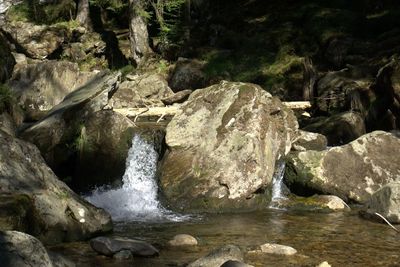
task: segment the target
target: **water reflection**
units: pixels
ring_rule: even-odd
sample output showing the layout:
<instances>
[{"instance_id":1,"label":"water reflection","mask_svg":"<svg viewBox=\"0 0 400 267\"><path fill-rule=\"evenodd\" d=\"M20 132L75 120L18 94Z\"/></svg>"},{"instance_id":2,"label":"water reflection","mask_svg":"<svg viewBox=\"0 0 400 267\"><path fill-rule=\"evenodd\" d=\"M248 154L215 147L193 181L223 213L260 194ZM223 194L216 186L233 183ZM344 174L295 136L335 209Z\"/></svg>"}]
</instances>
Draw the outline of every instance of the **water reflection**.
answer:
<instances>
[{"instance_id":1,"label":"water reflection","mask_svg":"<svg viewBox=\"0 0 400 267\"><path fill-rule=\"evenodd\" d=\"M271 255L262 255L246 254L245 261L255 266L315 266L323 261L327 261L333 266L400 266L399 252L400 248L399 235L385 225L371 222L360 219L356 213L325 213L285 212L271 211L235 214L225 214L203 215L202 219L192 221L176 223L133 223L117 224L114 234L145 240L158 246L162 254L157 258L145 259L135 258L136 266L182 266L206 254L213 249L226 244L236 244L245 252L250 250L259 245L269 242L274 242L295 247L299 253L290 257ZM165 247L166 242L175 235L182 233L191 234L199 239L199 246L195 248L185 249L180 248L176 249ZM108 261L107 266L124 266L120 263ZM81 266L95 266L82 264Z\"/></svg>"}]
</instances>

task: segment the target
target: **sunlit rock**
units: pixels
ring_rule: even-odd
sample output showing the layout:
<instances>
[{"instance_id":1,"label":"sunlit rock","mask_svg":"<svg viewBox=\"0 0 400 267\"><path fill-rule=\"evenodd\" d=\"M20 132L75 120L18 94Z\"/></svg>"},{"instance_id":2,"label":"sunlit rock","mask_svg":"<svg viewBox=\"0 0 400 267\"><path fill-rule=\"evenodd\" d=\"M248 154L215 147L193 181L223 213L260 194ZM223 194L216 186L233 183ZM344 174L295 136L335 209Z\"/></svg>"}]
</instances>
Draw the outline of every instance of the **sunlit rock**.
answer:
<instances>
[{"instance_id":1,"label":"sunlit rock","mask_svg":"<svg viewBox=\"0 0 400 267\"><path fill-rule=\"evenodd\" d=\"M299 195L311 195L315 193L320 193L336 195L346 201L350 200L360 203L366 203L371 195L381 187L389 182L400 179L400 157L395 156L392 152L400 150L400 139L392 134L380 131L375 131L361 137L346 145L331 148L324 151L309 151L293 153L288 158L287 167L285 173L285 184L288 185L292 192Z\"/></svg>"},{"instance_id":2,"label":"sunlit rock","mask_svg":"<svg viewBox=\"0 0 400 267\"><path fill-rule=\"evenodd\" d=\"M160 184L167 201L174 209L191 210L216 211L250 208L263 208L267 206L268 196L264 192L271 185L276 161L290 151L292 142L295 138L298 124L293 112L284 106L279 99L273 97L257 85L224 81L219 84L207 88L194 91L187 102L183 104L181 113L177 114L167 126L166 135L166 143L169 149L164 157L161 173Z\"/></svg>"},{"instance_id":3,"label":"sunlit rock","mask_svg":"<svg viewBox=\"0 0 400 267\"><path fill-rule=\"evenodd\" d=\"M400 223L400 181L395 181L385 185L374 193L371 197L367 203L365 208L367 213L371 216L376 216L375 212L378 213L392 223Z\"/></svg>"},{"instance_id":4,"label":"sunlit rock","mask_svg":"<svg viewBox=\"0 0 400 267\"><path fill-rule=\"evenodd\" d=\"M174 236L174 238L172 240L168 241L168 245L173 246L196 246L198 243L197 239L194 237L190 235L186 234L181 234Z\"/></svg>"}]
</instances>

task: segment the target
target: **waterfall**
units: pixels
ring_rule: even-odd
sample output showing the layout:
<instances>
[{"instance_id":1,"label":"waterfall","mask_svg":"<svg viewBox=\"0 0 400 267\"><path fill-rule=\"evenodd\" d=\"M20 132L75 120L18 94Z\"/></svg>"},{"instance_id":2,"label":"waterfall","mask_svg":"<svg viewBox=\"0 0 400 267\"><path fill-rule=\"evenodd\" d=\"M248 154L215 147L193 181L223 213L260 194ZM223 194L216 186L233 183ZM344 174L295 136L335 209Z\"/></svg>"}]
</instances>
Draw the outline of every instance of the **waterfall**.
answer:
<instances>
[{"instance_id":1,"label":"waterfall","mask_svg":"<svg viewBox=\"0 0 400 267\"><path fill-rule=\"evenodd\" d=\"M282 200L286 199L286 197L283 193L283 180L285 169L285 161L281 161L277 163L277 166L274 173L272 184L272 196L270 206L270 208L278 208L279 206L279 202Z\"/></svg>"},{"instance_id":2,"label":"waterfall","mask_svg":"<svg viewBox=\"0 0 400 267\"><path fill-rule=\"evenodd\" d=\"M126 169L122 180L123 184L120 188L112 189L97 188L85 199L97 207L103 208L111 214L112 218L116 221L143 221L165 219L175 221L181 220L185 217L173 213L162 207L157 198L158 188L156 180L156 171L158 158L158 154L152 143L145 140L139 135L135 135L132 141L132 145L129 150L126 162Z\"/></svg>"}]
</instances>

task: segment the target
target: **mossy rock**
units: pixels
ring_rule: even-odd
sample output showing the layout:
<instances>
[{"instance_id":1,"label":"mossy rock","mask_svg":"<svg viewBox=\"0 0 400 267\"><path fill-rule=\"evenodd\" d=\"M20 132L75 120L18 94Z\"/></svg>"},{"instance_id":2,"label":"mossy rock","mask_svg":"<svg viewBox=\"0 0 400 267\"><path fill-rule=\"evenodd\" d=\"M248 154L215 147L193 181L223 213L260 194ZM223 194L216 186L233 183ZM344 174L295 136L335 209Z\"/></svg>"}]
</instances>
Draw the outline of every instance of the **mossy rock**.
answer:
<instances>
[{"instance_id":1,"label":"mossy rock","mask_svg":"<svg viewBox=\"0 0 400 267\"><path fill-rule=\"evenodd\" d=\"M308 197L302 197L294 195L290 195L287 199L283 199L278 202L274 207L283 208L292 211L300 211L311 212L326 213L342 211L349 211L350 209L348 205L344 201L339 198L335 196L329 195L315 195Z\"/></svg>"}]
</instances>

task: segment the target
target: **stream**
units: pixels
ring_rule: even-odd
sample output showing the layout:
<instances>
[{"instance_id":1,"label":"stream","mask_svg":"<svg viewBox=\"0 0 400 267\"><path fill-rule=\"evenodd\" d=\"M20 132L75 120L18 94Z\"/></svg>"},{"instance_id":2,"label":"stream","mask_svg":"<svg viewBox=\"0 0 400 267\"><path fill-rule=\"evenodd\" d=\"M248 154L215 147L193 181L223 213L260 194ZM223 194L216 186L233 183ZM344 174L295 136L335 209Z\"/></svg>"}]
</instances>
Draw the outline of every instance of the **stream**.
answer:
<instances>
[{"instance_id":1,"label":"stream","mask_svg":"<svg viewBox=\"0 0 400 267\"><path fill-rule=\"evenodd\" d=\"M245 252L268 241L291 246L299 251L295 256L263 255L254 255L245 253L245 262L255 266L315 266L323 261L327 261L333 266L400 266L400 248L399 235L386 225L372 222L361 219L356 212L344 213L309 213L268 210L267 211L235 214L214 214L204 215L200 218L181 222L128 222L116 224L114 235L140 239L151 243L160 249L160 256L153 258L134 258L134 265L130 262L116 261L106 257L97 255L86 243L70 243L53 249L64 254L76 262L78 266L166 266L182 266L206 254L215 248L228 244L238 245ZM199 246L191 248L170 248L165 245L173 236L182 233L194 235L199 241Z\"/></svg>"},{"instance_id":2,"label":"stream","mask_svg":"<svg viewBox=\"0 0 400 267\"><path fill-rule=\"evenodd\" d=\"M126 169L122 187L114 189L99 188L85 198L92 203L109 211L115 222L113 236L121 236L143 240L152 244L160 250L160 256L153 258L134 258L134 264L130 261L119 261L96 254L86 242L64 244L50 248L73 260L79 266L183 266L207 254L212 250L224 245L231 244L239 246L245 255L245 262L254 266L315 266L324 261L328 261L333 266L400 266L400 248L399 235L386 225L365 220L358 217L357 206L350 212L323 213L276 210L274 203L282 199L282 178L285 164L278 164L274 181L272 206L264 211L244 213L185 215L176 214L163 207L157 200L158 187L155 179L158 156L152 145L139 136L134 136L127 160ZM266 242L292 246L299 252L293 256L248 253ZM193 247L167 247L167 242L178 234L190 234L198 239L200 245Z\"/></svg>"}]
</instances>

